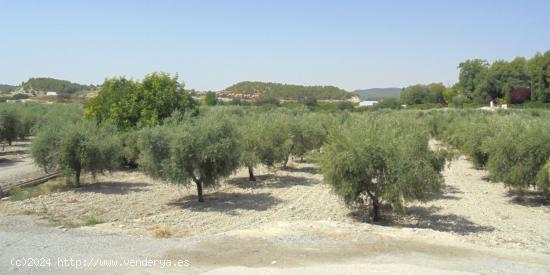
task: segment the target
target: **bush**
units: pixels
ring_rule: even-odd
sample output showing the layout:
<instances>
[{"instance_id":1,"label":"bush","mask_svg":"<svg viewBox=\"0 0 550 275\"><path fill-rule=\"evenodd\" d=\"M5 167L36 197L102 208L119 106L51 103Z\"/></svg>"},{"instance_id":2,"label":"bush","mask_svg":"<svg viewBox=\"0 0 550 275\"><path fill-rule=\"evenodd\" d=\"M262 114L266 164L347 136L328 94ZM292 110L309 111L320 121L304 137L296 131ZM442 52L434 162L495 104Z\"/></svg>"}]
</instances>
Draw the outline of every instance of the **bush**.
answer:
<instances>
[{"instance_id":1,"label":"bush","mask_svg":"<svg viewBox=\"0 0 550 275\"><path fill-rule=\"evenodd\" d=\"M218 104L218 100L215 92L210 92L212 91L208 92L207 92L204 99L204 104L208 106L214 106Z\"/></svg>"},{"instance_id":2,"label":"bush","mask_svg":"<svg viewBox=\"0 0 550 275\"><path fill-rule=\"evenodd\" d=\"M327 144L323 147L321 157L321 169L326 183L349 204L360 202L363 196L370 198L373 211L373 220L377 221L380 217L380 204L384 201L390 203L394 210L402 210L404 200L422 199L423 195L428 192L437 190L442 182L441 172L445 160L438 154L430 150L428 146L429 134L425 127L411 118L398 115L383 114L368 116L361 119L352 119L331 133Z\"/></svg>"},{"instance_id":3,"label":"bush","mask_svg":"<svg viewBox=\"0 0 550 275\"><path fill-rule=\"evenodd\" d=\"M513 104L521 104L529 100L531 95L531 92L529 88L523 87L519 87L510 91L509 96L510 102Z\"/></svg>"}]
</instances>

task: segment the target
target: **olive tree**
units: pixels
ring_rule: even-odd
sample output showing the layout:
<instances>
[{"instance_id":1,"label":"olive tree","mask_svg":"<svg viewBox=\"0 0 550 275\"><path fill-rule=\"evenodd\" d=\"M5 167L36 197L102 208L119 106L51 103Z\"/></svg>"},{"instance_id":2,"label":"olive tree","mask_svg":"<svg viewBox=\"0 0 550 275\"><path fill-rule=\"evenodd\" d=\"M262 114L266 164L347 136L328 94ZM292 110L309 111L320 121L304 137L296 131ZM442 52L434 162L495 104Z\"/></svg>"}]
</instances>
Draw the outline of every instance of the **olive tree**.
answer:
<instances>
[{"instance_id":1,"label":"olive tree","mask_svg":"<svg viewBox=\"0 0 550 275\"><path fill-rule=\"evenodd\" d=\"M288 130L288 137L289 139L288 146L281 148L285 153L285 158L283 164L283 168L286 168L290 156L293 155L302 158L308 152L315 149L319 149L326 140L328 132L327 125L323 123L328 118L324 115L313 113L307 113L305 114L287 115Z\"/></svg>"},{"instance_id":2,"label":"olive tree","mask_svg":"<svg viewBox=\"0 0 550 275\"><path fill-rule=\"evenodd\" d=\"M249 181L255 181L254 168L259 164L263 164L269 166L285 161L287 154L284 148L290 148L291 144L290 133L287 117L279 113L253 113L241 118L239 138L242 152L241 157L242 164L248 168L249 176Z\"/></svg>"},{"instance_id":3,"label":"olive tree","mask_svg":"<svg viewBox=\"0 0 550 275\"><path fill-rule=\"evenodd\" d=\"M428 146L429 135L427 130L412 119L400 118L390 115L375 115L359 119L352 119L331 133L328 141L322 150L320 161L324 182L330 185L337 195L341 196L347 204L360 203L363 197L368 197L372 208L372 217L374 221L380 220L380 207L383 201L389 203L394 210L403 210L403 200L422 199L422 195L430 191L438 189L443 181L440 173L444 164L444 159L441 155L430 150Z\"/></svg>"},{"instance_id":4,"label":"olive tree","mask_svg":"<svg viewBox=\"0 0 550 275\"><path fill-rule=\"evenodd\" d=\"M530 118L526 116L509 115L504 118L500 118L501 122L497 131L496 138L487 138L483 143L483 151L489 156L486 167L493 180L501 181L511 187L521 189L535 187L548 194L548 183L544 178L544 171L548 171L548 161L550 157L550 122L545 118Z\"/></svg>"},{"instance_id":5,"label":"olive tree","mask_svg":"<svg viewBox=\"0 0 550 275\"><path fill-rule=\"evenodd\" d=\"M209 114L182 122L142 129L138 139L138 146L140 153L140 157L138 161L139 166L150 176L177 184L186 184L195 183L199 202L203 202L203 188L217 185L220 178L228 176L238 168L240 163L240 150L236 129L229 120L220 115L214 114Z\"/></svg>"},{"instance_id":6,"label":"olive tree","mask_svg":"<svg viewBox=\"0 0 550 275\"><path fill-rule=\"evenodd\" d=\"M47 172L52 171L59 171L64 175L68 177L73 175L75 187L80 187L80 180L81 174L87 172L93 175L116 169L119 165L120 151L121 146L120 141L116 134L116 128L110 124L102 124L98 125L95 121L84 120L77 123L53 123L47 126L41 128L32 143L31 152L34 161Z\"/></svg>"},{"instance_id":7,"label":"olive tree","mask_svg":"<svg viewBox=\"0 0 550 275\"><path fill-rule=\"evenodd\" d=\"M0 111L0 138L3 142L7 142L11 146L12 142L17 139L19 135L18 131L20 122L17 116L15 111L13 109L5 110Z\"/></svg>"}]
</instances>

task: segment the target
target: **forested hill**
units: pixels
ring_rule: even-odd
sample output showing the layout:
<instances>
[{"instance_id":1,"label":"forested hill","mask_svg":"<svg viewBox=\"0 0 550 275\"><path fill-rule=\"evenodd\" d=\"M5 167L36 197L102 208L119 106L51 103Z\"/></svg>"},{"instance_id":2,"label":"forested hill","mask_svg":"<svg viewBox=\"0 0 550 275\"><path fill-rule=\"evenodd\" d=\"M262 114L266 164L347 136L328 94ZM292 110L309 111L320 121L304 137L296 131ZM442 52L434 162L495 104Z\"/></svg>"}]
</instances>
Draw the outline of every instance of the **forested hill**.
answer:
<instances>
[{"instance_id":1,"label":"forested hill","mask_svg":"<svg viewBox=\"0 0 550 275\"><path fill-rule=\"evenodd\" d=\"M1 84L0 85L0 92L8 92L13 90L17 87L11 85Z\"/></svg>"},{"instance_id":2,"label":"forested hill","mask_svg":"<svg viewBox=\"0 0 550 275\"><path fill-rule=\"evenodd\" d=\"M334 86L307 86L264 82L254 82L246 81L238 83L226 88L226 92L231 92L237 94L255 94L260 95L263 97L271 97L279 99L288 99L313 98L322 100L333 99L346 99L352 97L353 94Z\"/></svg>"},{"instance_id":3,"label":"forested hill","mask_svg":"<svg viewBox=\"0 0 550 275\"><path fill-rule=\"evenodd\" d=\"M82 85L77 83L73 83L65 80L60 80L52 78L30 78L29 80L23 83L19 88L25 91L31 91L46 92L51 91L56 92L60 94L65 94L70 95L82 91L89 90L93 90L97 88L92 85Z\"/></svg>"},{"instance_id":4,"label":"forested hill","mask_svg":"<svg viewBox=\"0 0 550 275\"><path fill-rule=\"evenodd\" d=\"M370 100L378 100L388 98L399 98L402 91L402 89L400 88L370 88L372 89L355 90L354 93L358 95L363 99Z\"/></svg>"}]
</instances>

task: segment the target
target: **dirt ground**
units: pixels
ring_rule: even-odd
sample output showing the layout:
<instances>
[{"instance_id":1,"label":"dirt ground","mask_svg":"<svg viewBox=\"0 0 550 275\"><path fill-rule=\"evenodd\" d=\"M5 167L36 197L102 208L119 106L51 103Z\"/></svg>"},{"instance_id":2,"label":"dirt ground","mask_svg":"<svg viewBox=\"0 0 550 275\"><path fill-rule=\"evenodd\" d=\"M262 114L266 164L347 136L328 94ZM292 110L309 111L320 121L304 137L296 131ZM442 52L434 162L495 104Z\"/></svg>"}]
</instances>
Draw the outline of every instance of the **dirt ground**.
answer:
<instances>
[{"instance_id":1,"label":"dirt ground","mask_svg":"<svg viewBox=\"0 0 550 275\"><path fill-rule=\"evenodd\" d=\"M152 180L139 172L118 172L93 179L86 178L83 188L44 195L21 201L0 200L0 213L7 215L27 215L54 224L58 229L64 226L71 231L141 237L152 237L159 228L170 233L171 239L190 238L204 241L199 250L175 250L165 253L168 257L185 255L197 263L224 267L228 264L249 267L262 266L276 258L287 267L299 268L305 261L323 263L325 257L348 259L355 253L366 256L364 247L375 243L366 236L378 236L376 244L379 249L397 252L406 248L422 253L428 251L455 256L461 253L459 249L442 249L447 245L475 248L475 251L504 251L511 259L519 255L524 255L538 264L550 261L550 206L535 192L518 193L509 190L500 183L489 182L484 171L476 170L464 156L449 163L444 172L446 188L439 194L434 194L427 202L408 203L406 215L386 215L386 221L380 224L365 223L354 209L347 208L322 182L322 177L313 163L292 163L292 168L281 170L257 169L258 182L248 182L247 171L242 170L223 182L219 188L206 191L205 203L197 203L195 189ZM392 245L390 241L379 243L385 238L401 239L399 246ZM302 246L320 238L305 254ZM218 248L217 257L199 257L213 252ZM95 222L88 226L72 227L86 223L91 217ZM333 246L340 247L332 254L327 252ZM284 244L284 249L273 247L274 243ZM256 251L255 257L248 257L251 250ZM237 272L247 272L238 268ZM299 257L308 254L307 258Z\"/></svg>"},{"instance_id":2,"label":"dirt ground","mask_svg":"<svg viewBox=\"0 0 550 275\"><path fill-rule=\"evenodd\" d=\"M29 154L30 145L31 145L30 141L17 141L12 144L12 146L6 146L0 149L0 188L10 183L32 179L46 174L42 170L34 164Z\"/></svg>"}]
</instances>

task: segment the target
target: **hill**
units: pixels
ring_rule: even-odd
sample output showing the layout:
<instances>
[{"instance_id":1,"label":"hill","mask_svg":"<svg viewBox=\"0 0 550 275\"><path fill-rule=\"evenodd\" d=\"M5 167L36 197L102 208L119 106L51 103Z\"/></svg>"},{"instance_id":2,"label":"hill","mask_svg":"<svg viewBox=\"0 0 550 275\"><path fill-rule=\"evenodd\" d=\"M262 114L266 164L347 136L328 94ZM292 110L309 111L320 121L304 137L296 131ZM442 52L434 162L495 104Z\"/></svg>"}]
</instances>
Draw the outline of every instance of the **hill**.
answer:
<instances>
[{"instance_id":1,"label":"hill","mask_svg":"<svg viewBox=\"0 0 550 275\"><path fill-rule=\"evenodd\" d=\"M64 80L60 80L52 78L31 78L16 89L19 91L23 91L25 93L39 94L43 94L50 91L55 92L61 95L72 95L79 92L90 90L94 90L97 88L93 85L84 85Z\"/></svg>"},{"instance_id":2,"label":"hill","mask_svg":"<svg viewBox=\"0 0 550 275\"><path fill-rule=\"evenodd\" d=\"M17 87L15 86L3 84L0 84L0 92L9 92L15 89Z\"/></svg>"},{"instance_id":3,"label":"hill","mask_svg":"<svg viewBox=\"0 0 550 275\"><path fill-rule=\"evenodd\" d=\"M369 89L355 90L354 93L358 95L363 99L370 100L378 100L386 98L399 98L402 90L401 88L373 88Z\"/></svg>"},{"instance_id":4,"label":"hill","mask_svg":"<svg viewBox=\"0 0 550 275\"><path fill-rule=\"evenodd\" d=\"M313 98L321 100L338 99L346 99L352 97L353 94L337 87L333 86L308 86L287 84L264 82L256 82L247 81L243 82L240 82L229 87L223 92L229 96L233 96L240 97L238 96L248 97L251 95L256 95L262 97L271 97L279 99L294 100L302 98Z\"/></svg>"}]
</instances>

